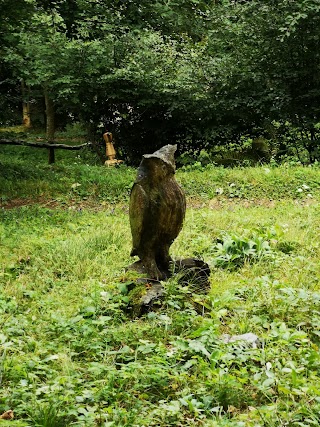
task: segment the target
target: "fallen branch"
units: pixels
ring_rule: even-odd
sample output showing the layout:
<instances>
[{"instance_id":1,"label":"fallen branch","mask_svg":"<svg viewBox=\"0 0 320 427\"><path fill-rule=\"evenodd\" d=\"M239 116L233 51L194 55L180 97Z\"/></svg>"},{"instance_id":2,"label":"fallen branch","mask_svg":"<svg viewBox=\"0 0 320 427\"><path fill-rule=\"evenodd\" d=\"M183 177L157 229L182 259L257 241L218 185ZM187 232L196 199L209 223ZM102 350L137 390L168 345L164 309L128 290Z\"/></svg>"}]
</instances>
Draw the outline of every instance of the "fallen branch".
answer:
<instances>
[{"instance_id":1,"label":"fallen branch","mask_svg":"<svg viewBox=\"0 0 320 427\"><path fill-rule=\"evenodd\" d=\"M79 150L86 147L92 146L92 143L90 142L79 145L73 145L73 146L65 144L57 144L43 143L29 142L21 140L0 139L0 144L7 145L17 145L33 147L40 148L59 149L74 150Z\"/></svg>"}]
</instances>

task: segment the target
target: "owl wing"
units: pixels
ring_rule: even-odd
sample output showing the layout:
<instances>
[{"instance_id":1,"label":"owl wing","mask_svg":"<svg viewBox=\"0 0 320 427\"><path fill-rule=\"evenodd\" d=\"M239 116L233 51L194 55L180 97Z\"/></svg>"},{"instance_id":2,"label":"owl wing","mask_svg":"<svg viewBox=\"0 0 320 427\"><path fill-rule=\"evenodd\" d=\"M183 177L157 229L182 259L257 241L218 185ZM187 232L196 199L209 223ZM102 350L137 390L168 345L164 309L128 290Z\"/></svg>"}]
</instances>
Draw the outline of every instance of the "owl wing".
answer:
<instances>
[{"instance_id":1,"label":"owl wing","mask_svg":"<svg viewBox=\"0 0 320 427\"><path fill-rule=\"evenodd\" d=\"M132 188L130 197L129 212L130 222L132 237L133 245L131 253L131 256L138 255L139 250L142 236L142 231L144 226L144 222L146 214L149 208L149 201L146 193L142 186L138 183L135 183Z\"/></svg>"}]
</instances>

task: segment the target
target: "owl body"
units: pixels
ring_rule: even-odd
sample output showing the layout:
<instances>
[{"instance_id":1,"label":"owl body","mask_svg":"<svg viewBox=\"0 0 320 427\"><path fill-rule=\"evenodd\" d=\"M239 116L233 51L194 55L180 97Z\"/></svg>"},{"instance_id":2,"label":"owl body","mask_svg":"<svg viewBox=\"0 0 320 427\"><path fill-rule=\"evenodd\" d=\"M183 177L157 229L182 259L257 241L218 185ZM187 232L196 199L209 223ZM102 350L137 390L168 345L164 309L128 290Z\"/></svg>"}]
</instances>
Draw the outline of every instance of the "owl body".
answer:
<instances>
[{"instance_id":1,"label":"owl body","mask_svg":"<svg viewBox=\"0 0 320 427\"><path fill-rule=\"evenodd\" d=\"M176 181L174 177L175 170L174 157L176 146L168 145L152 154L144 156L139 167L137 177L131 192L129 211L133 245L131 256L137 255L140 259L139 263L140 269L148 274L150 278L159 279L167 276L171 259L169 252L169 248L181 230L185 214L186 206L185 196L181 188Z\"/></svg>"}]
</instances>

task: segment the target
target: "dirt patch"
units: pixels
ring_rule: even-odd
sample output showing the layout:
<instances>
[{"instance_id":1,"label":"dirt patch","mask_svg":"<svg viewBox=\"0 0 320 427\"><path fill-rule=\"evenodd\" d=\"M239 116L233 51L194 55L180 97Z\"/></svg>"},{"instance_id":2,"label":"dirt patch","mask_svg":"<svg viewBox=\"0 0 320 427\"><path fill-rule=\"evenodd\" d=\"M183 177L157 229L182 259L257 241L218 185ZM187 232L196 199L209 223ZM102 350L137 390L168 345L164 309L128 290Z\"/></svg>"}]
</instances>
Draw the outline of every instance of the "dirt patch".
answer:
<instances>
[{"instance_id":1,"label":"dirt patch","mask_svg":"<svg viewBox=\"0 0 320 427\"><path fill-rule=\"evenodd\" d=\"M0 208L5 209L11 209L28 206L36 205L45 206L51 208L55 208L60 207L60 203L54 200L49 200L42 198L30 199L32 198L17 198L12 200L4 201L0 202Z\"/></svg>"},{"instance_id":2,"label":"dirt patch","mask_svg":"<svg viewBox=\"0 0 320 427\"><path fill-rule=\"evenodd\" d=\"M8 210L12 209L38 205L36 206L44 207L50 209L56 209L71 210L80 211L84 209L98 212L96 211L104 210L112 208L114 204L102 202L99 202L93 199L83 200L70 199L64 201L53 199L47 199L43 197L37 198L18 198L0 202L0 209Z\"/></svg>"},{"instance_id":3,"label":"dirt patch","mask_svg":"<svg viewBox=\"0 0 320 427\"><path fill-rule=\"evenodd\" d=\"M105 210L115 205L107 202L102 202L92 199L83 200L81 199L71 199L63 201L53 199L49 199L42 197L38 198L18 198L0 202L0 209L12 209L22 207L37 205L51 209L60 209L79 210L86 209L96 211ZM219 198L208 200L203 200L191 198L187 198L187 208L199 209L206 208L214 210L221 210L223 209L232 210L238 207L250 208L259 206L273 208L284 200L256 199L252 200L242 199L235 199ZM316 205L320 202L315 199L297 199L292 201L297 205L302 206L311 206ZM129 203L116 203L126 209Z\"/></svg>"}]
</instances>

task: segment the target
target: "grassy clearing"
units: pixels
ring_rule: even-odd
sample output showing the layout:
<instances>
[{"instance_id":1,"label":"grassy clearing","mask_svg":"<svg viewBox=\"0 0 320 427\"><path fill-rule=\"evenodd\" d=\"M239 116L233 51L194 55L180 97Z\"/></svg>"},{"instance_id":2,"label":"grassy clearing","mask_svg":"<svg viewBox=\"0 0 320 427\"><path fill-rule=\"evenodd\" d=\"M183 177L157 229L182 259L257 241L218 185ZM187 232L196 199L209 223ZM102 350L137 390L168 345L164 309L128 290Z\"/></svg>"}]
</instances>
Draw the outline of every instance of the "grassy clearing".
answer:
<instances>
[{"instance_id":1,"label":"grassy clearing","mask_svg":"<svg viewBox=\"0 0 320 427\"><path fill-rule=\"evenodd\" d=\"M0 172L3 205L8 207L18 197L29 202L41 195L40 203L0 210L0 323L0 412L12 408L19 425L38 426L269 426L312 426L320 423L319 351L320 293L320 257L319 172L317 168L290 167L223 170L209 167L203 170L179 171L177 175L188 195L188 209L184 228L172 248L173 257L198 256L209 262L212 268L210 293L204 295L192 286L180 286L174 277L165 284L166 292L163 306L139 319L134 319L126 311L127 298L125 284L132 278L124 269L128 265L131 240L127 208L128 191L134 178L134 170L125 168L113 169L78 164L68 165L67 159L52 168L39 163L37 168L31 157L8 159L8 155L0 157L1 165L11 164L11 171ZM221 334L242 334L250 331L259 336L262 346L258 348L223 343ZM56 202L53 210L45 204L53 198Z\"/></svg>"},{"instance_id":2,"label":"grassy clearing","mask_svg":"<svg viewBox=\"0 0 320 427\"><path fill-rule=\"evenodd\" d=\"M64 152L57 150L56 161L54 165L47 165L48 156L47 150L22 147L0 146L0 201L3 205L10 204L12 199L51 199L59 203L74 204L81 204L113 203L128 200L130 189L134 180L136 171L132 168L121 165L118 169L106 168L92 164L92 153L85 150L79 154L72 152ZM279 167L258 167L226 169L210 166L204 168L182 169L177 170L177 179L182 185L188 197L197 201L205 202L212 200L217 202L225 200L281 200L285 199L306 200L320 197L319 166L307 167L283 165Z\"/></svg>"}]
</instances>

